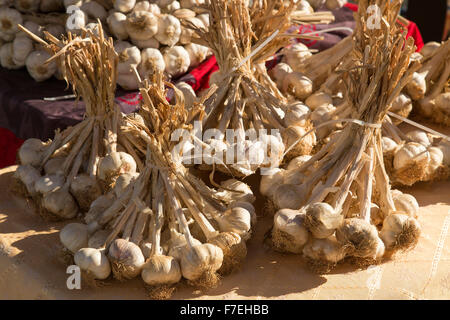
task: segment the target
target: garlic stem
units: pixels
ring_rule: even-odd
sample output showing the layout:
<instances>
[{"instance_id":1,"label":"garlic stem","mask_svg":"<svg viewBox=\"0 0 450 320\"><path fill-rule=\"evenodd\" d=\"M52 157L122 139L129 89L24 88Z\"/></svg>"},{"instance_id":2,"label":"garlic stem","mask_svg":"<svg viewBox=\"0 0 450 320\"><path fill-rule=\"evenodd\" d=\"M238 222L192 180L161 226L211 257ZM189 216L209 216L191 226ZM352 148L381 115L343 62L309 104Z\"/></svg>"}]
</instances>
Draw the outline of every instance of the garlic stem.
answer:
<instances>
[{"instance_id":1,"label":"garlic stem","mask_svg":"<svg viewBox=\"0 0 450 320\"><path fill-rule=\"evenodd\" d=\"M366 164L366 170L367 174L364 175L365 180L364 183L363 193L363 197L361 201L361 218L368 223L372 222L371 221L371 215L370 217L371 211L372 187L373 173L373 169L375 160L374 155L374 148L370 146L368 156L369 160Z\"/></svg>"}]
</instances>

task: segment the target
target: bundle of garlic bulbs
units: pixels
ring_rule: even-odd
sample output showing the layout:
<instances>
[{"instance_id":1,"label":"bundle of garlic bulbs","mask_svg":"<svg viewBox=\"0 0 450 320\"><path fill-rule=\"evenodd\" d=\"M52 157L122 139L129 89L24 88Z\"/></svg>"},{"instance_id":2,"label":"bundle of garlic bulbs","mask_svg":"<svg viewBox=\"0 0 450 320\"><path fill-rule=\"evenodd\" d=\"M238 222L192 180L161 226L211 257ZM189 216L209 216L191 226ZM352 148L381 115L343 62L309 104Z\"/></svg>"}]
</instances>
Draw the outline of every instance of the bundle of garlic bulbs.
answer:
<instances>
[{"instance_id":1,"label":"bundle of garlic bulbs","mask_svg":"<svg viewBox=\"0 0 450 320\"><path fill-rule=\"evenodd\" d=\"M217 273L224 275L238 268L246 255L245 241L250 237L254 198L246 185L237 181L225 181L223 190L211 188L185 168L177 154L172 151L176 144L170 139L176 129L190 129L187 120L203 109L199 103L197 110L185 110L182 92L172 86L176 97L174 106L165 100L166 92L164 85L171 85L162 81L162 76L158 73L152 77L153 83L143 82L140 90L143 97L140 118L126 131L134 137L133 142L137 150L145 150L145 169L119 192L112 191L94 201L84 219L86 224L68 225L60 232L61 241L74 255L75 263L92 277L99 280L107 278L112 270L114 277L120 280L135 278L140 275L155 298L167 298L177 283L184 278L194 285L208 287L217 285ZM93 260L93 256L103 257L95 263L87 263Z\"/></svg>"},{"instance_id":2,"label":"bundle of garlic bulbs","mask_svg":"<svg viewBox=\"0 0 450 320\"><path fill-rule=\"evenodd\" d=\"M31 33L28 34L41 44L52 56L51 61L58 62L65 80L72 86L74 92L85 101L86 109L84 121L61 132L57 130L53 140L46 142L35 139L27 139L18 151L19 165L15 174L18 184L26 195L31 196L43 216L52 219L72 219L80 212L86 212L93 201L113 187L120 174L136 174L136 162L130 154L119 149L117 142L119 123L126 121L114 101L115 94L118 58L114 50L112 39L105 40L101 26L97 37L90 30L80 36L68 35L67 39L61 41L46 32L48 43ZM29 31L20 26L25 33Z\"/></svg>"},{"instance_id":3,"label":"bundle of garlic bulbs","mask_svg":"<svg viewBox=\"0 0 450 320\"><path fill-rule=\"evenodd\" d=\"M280 210L275 214L272 232L272 244L279 250L303 254L315 269L322 272L327 271L347 256L365 263L377 263L386 253L414 246L420 234L420 226L415 218L416 210L412 210L413 206L405 204L396 204L383 163L381 125L392 101L400 92L421 64L416 64L408 69L409 59L415 49L412 38L405 40L399 28L395 23L401 6L400 0L378 4L385 22L380 29L367 29L365 26L368 18L367 7L374 4L375 0L359 1L357 25L353 39L352 56L354 63L348 71L351 75L346 78L348 90L347 99L351 112L349 121L318 152L308 159L296 159L289 171L290 184L285 184L286 171L277 171L261 185L261 190L275 190L272 194L273 200Z\"/></svg>"},{"instance_id":4,"label":"bundle of garlic bulbs","mask_svg":"<svg viewBox=\"0 0 450 320\"><path fill-rule=\"evenodd\" d=\"M205 1L147 1L125 0L112 1L106 0L69 0L65 1L57 0L24 0L17 3L10 3L0 6L0 37L1 41L0 62L3 68L16 69L26 66L29 73L37 81L43 81L58 75L56 64L43 65L49 56L41 46L34 44L18 30L17 24L22 24L37 35L42 36L42 31L47 31L57 38L61 38L66 31L79 36L84 28L97 33L98 25L102 25L103 32L113 37L120 56L119 69L117 83L126 90L135 90L139 87L131 68L137 67L142 78L149 77L157 70L165 71L169 77L177 77L198 65L211 55L211 51L206 47L192 43L192 31L182 25L181 21L188 21L202 28L207 28L208 18L206 12L199 7Z\"/></svg>"}]
</instances>

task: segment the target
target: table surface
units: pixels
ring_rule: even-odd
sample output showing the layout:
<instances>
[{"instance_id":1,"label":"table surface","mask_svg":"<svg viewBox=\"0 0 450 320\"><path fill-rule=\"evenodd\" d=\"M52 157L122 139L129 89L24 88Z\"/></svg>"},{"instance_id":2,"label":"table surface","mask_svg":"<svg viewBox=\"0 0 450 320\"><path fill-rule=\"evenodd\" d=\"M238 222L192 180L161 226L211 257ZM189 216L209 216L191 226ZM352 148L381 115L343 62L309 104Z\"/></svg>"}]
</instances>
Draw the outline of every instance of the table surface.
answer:
<instances>
[{"instance_id":1,"label":"table surface","mask_svg":"<svg viewBox=\"0 0 450 320\"><path fill-rule=\"evenodd\" d=\"M340 265L330 274L321 276L311 273L300 256L280 254L263 245L264 235L271 226L272 218L268 216L260 217L252 237L248 242L248 255L240 271L224 278L220 286L203 293L185 285L179 286L172 299L450 299L450 251L448 230L450 223L450 180L432 183L420 183L411 188L402 189L416 197L420 205L419 221L422 227L422 234L417 246L412 250L398 254L391 260L364 270L348 265ZM0 299L149 299L140 277L125 283L110 279L102 288L83 288L79 290L68 290L66 286L67 277L65 264L60 259L61 246L58 237L58 232L65 223L45 223L30 207L24 200L13 195L8 191L15 166L0 170ZM251 177L249 183L254 187L258 182L256 177ZM260 208L263 200L258 196L256 206Z\"/></svg>"}]
</instances>

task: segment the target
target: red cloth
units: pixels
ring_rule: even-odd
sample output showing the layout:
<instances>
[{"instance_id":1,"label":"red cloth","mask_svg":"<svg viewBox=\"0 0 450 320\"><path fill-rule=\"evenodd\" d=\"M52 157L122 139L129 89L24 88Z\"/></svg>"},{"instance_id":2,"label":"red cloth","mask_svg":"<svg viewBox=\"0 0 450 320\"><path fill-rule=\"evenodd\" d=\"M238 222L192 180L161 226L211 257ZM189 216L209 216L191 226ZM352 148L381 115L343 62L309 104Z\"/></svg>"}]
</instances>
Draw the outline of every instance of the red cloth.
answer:
<instances>
[{"instance_id":1,"label":"red cloth","mask_svg":"<svg viewBox=\"0 0 450 320\"><path fill-rule=\"evenodd\" d=\"M18 138L9 130L4 128L0 128L0 168L3 168L12 165L16 164L16 155L18 150L24 141Z\"/></svg>"},{"instance_id":2,"label":"red cloth","mask_svg":"<svg viewBox=\"0 0 450 320\"><path fill-rule=\"evenodd\" d=\"M406 25L407 31L407 38L412 37L414 38L416 47L417 47L416 51L420 53L420 51L424 45L423 39L420 32L418 27L415 23L410 21L408 25L407 27ZM359 5L355 4L348 3L344 5L351 10L356 12L358 10L358 6Z\"/></svg>"}]
</instances>

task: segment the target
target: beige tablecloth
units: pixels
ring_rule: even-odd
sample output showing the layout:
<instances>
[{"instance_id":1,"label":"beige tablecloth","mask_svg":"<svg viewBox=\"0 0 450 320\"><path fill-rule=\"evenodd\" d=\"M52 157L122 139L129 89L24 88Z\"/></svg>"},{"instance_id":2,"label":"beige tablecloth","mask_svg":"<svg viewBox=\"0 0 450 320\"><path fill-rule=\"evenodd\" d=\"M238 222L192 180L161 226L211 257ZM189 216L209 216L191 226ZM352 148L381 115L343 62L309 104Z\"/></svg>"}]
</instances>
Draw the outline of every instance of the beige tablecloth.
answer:
<instances>
[{"instance_id":1,"label":"beige tablecloth","mask_svg":"<svg viewBox=\"0 0 450 320\"><path fill-rule=\"evenodd\" d=\"M248 243L248 256L240 271L224 278L218 288L201 293L187 286L180 287L174 295L173 299L450 299L450 242L448 229L450 225L450 181L434 183L421 183L412 188L405 189L416 197L421 207L419 219L423 230L419 243L413 250L396 255L391 261L363 270L347 265L340 266L330 274L322 276L311 273L299 256L279 254L262 245L264 234L271 225L271 218L267 216L260 218L252 238ZM15 166L0 170L0 299L146 299L147 295L141 278L122 283L115 280L109 280L105 287L97 288L83 288L79 290L69 290L66 286L66 267L60 258L58 232L65 223L48 223L39 218L24 200L10 194L8 190ZM259 208L262 201L260 197L256 202Z\"/></svg>"}]
</instances>

